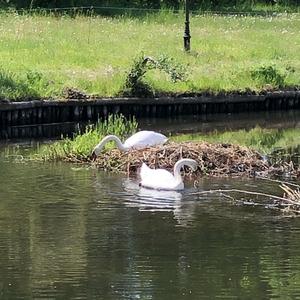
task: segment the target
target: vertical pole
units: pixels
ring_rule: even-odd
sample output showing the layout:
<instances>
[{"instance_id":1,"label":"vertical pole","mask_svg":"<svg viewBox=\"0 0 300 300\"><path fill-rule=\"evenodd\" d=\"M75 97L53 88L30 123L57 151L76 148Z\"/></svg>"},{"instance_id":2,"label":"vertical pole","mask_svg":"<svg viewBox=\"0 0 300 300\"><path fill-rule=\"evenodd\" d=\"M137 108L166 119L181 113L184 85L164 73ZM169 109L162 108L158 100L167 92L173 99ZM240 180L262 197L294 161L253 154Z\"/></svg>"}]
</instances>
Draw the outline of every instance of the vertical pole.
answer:
<instances>
[{"instance_id":1,"label":"vertical pole","mask_svg":"<svg viewBox=\"0 0 300 300\"><path fill-rule=\"evenodd\" d=\"M190 37L189 18L189 0L185 0L185 29L183 39L184 37L184 50L186 51L190 51L190 41L191 35Z\"/></svg>"}]
</instances>

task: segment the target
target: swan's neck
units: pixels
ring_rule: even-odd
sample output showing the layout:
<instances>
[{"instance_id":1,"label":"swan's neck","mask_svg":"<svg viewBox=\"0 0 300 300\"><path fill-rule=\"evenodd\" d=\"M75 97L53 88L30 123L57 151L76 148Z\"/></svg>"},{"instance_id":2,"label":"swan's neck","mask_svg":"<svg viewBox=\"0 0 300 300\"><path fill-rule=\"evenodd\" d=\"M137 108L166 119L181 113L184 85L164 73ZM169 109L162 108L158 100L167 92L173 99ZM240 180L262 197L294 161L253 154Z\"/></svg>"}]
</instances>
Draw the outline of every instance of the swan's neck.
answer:
<instances>
[{"instance_id":1,"label":"swan's neck","mask_svg":"<svg viewBox=\"0 0 300 300\"><path fill-rule=\"evenodd\" d=\"M178 161L174 166L174 176L177 182L178 181L179 183L182 182L182 177L180 172L181 168L186 164L182 161Z\"/></svg>"},{"instance_id":2,"label":"swan's neck","mask_svg":"<svg viewBox=\"0 0 300 300\"><path fill-rule=\"evenodd\" d=\"M94 152L98 156L101 150L104 146L104 145L110 141L114 141L119 149L122 151L126 151L127 150L124 146L121 141L117 136L113 135L109 135L102 139L102 141L95 147Z\"/></svg>"}]
</instances>

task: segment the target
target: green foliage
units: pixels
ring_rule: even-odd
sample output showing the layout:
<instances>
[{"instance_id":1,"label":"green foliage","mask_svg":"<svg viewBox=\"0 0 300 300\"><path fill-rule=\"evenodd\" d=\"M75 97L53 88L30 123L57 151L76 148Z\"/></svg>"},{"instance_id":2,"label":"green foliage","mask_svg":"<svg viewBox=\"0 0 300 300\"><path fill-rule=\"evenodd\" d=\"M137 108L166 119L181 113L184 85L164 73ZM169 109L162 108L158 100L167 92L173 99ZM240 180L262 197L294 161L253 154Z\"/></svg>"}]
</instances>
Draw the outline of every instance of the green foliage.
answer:
<instances>
[{"instance_id":1,"label":"green foliage","mask_svg":"<svg viewBox=\"0 0 300 300\"><path fill-rule=\"evenodd\" d=\"M109 9L95 10L99 13L103 14L112 13L116 14L120 9L123 14L127 7L131 7L143 9L147 8L162 9L160 8L171 9L177 9L183 4L183 0L116 0L112 1L102 0L66 0L62 1L52 0L8 0L0 2L0 7L34 8L45 8L81 6L85 6L104 7L108 5ZM195 0L190 2L190 7L195 10L198 9L214 9L235 10L243 8L250 10L256 7L266 6L270 9L276 9L277 6L282 7L291 7L299 5L298 0L227 0L223 1L217 0ZM134 13L128 9L126 10L132 13ZM118 10L114 10L113 8L118 8Z\"/></svg>"},{"instance_id":2,"label":"green foliage","mask_svg":"<svg viewBox=\"0 0 300 300\"><path fill-rule=\"evenodd\" d=\"M142 55L141 55L135 59L126 79L123 91L121 93L128 96L144 96L153 95L153 90L148 83L143 82L143 78L147 71L150 70L157 69L166 72L170 77L172 82L174 83L178 81L184 81L187 76L186 68L182 65L175 61L175 59L167 56L168 55L162 55L155 59Z\"/></svg>"},{"instance_id":3,"label":"green foliage","mask_svg":"<svg viewBox=\"0 0 300 300\"><path fill-rule=\"evenodd\" d=\"M146 96L154 94L150 86L142 81L142 77L144 76L148 68L147 65L147 61L143 55L134 59L133 64L130 71L128 72L123 90L120 94L127 96Z\"/></svg>"},{"instance_id":4,"label":"green foliage","mask_svg":"<svg viewBox=\"0 0 300 300\"><path fill-rule=\"evenodd\" d=\"M175 83L179 81L183 81L186 80L187 76L187 71L185 66L179 63L173 58L166 55L160 55L157 60L154 60L150 61L149 69L155 69L155 68L166 72L170 77L172 82Z\"/></svg>"},{"instance_id":5,"label":"green foliage","mask_svg":"<svg viewBox=\"0 0 300 300\"><path fill-rule=\"evenodd\" d=\"M61 99L61 93L65 87L71 87L88 94L106 97L120 96L120 91L126 92L124 85L134 59L139 53L143 52L156 59L162 65L168 64L169 68L166 73L157 68L151 69L151 63L147 63L149 69L133 76L132 81L141 85L140 94L144 96L144 90L150 90L149 94L181 94L195 92L210 91L214 93L237 91L260 91L263 85L259 79L252 78L250 71L256 66L276 64L276 70L288 74L284 82L286 86L300 86L300 43L296 43L299 38L300 19L298 14L284 14L273 17L249 17L202 15L191 14L192 50L188 53L184 52L182 39L184 14L168 13L167 19L163 13L150 15L140 19L126 17L112 18L95 16L91 17L79 16L72 18L65 16L20 14L16 13L0 13L1 28L0 33L0 63L1 77L0 95L7 99L42 98L49 97ZM172 66L178 68L176 61L188 67L188 80L173 83ZM287 70L287 65L291 65L291 70ZM160 56L163 52L166 56Z\"/></svg>"},{"instance_id":6,"label":"green foliage","mask_svg":"<svg viewBox=\"0 0 300 300\"><path fill-rule=\"evenodd\" d=\"M16 100L21 97L24 97L37 96L34 92L26 82L26 81L19 78L12 72L1 69L0 72L0 98L5 99L11 99Z\"/></svg>"},{"instance_id":7,"label":"green foliage","mask_svg":"<svg viewBox=\"0 0 300 300\"><path fill-rule=\"evenodd\" d=\"M32 71L28 71L26 74L27 81L32 85L36 84L36 82L41 82L43 77L41 73Z\"/></svg>"},{"instance_id":8,"label":"green foliage","mask_svg":"<svg viewBox=\"0 0 300 300\"><path fill-rule=\"evenodd\" d=\"M263 153L268 154L272 153L275 149L282 148L294 147L300 145L300 129L290 129L286 130L274 129L266 129L258 126L250 130L243 130L220 132L216 132L205 135L199 134L186 135L182 135L171 137L171 140L179 142L186 141L205 141L215 143L230 143L240 145L242 145L253 148Z\"/></svg>"},{"instance_id":9,"label":"green foliage","mask_svg":"<svg viewBox=\"0 0 300 300\"><path fill-rule=\"evenodd\" d=\"M272 85L274 87L283 87L285 84L285 80L287 76L287 72L286 70L284 71L279 68L275 65L263 65L256 68L257 69L251 71L251 75L252 79L257 80L263 85L268 84Z\"/></svg>"},{"instance_id":10,"label":"green foliage","mask_svg":"<svg viewBox=\"0 0 300 300\"><path fill-rule=\"evenodd\" d=\"M247 146L250 146L266 151L266 149L272 149L278 140L279 141L283 136L283 132L282 130L274 129L264 129L259 127L255 127L257 128L250 130L247 134L249 135L247 143Z\"/></svg>"},{"instance_id":11,"label":"green foliage","mask_svg":"<svg viewBox=\"0 0 300 300\"><path fill-rule=\"evenodd\" d=\"M43 93L43 90L47 89L49 83L43 76L40 72L31 71L27 71L19 75L10 71L5 70L0 68L0 98L3 99L15 100L16 101L42 97Z\"/></svg>"},{"instance_id":12,"label":"green foliage","mask_svg":"<svg viewBox=\"0 0 300 300\"><path fill-rule=\"evenodd\" d=\"M34 160L66 160L71 157L73 162L75 157L83 161L89 157L93 148L98 144L103 137L109 134L114 134L124 139L136 132L138 125L135 119L127 120L122 115L118 116L111 115L107 120L100 121L95 125L88 125L83 132L79 132L72 138L66 138L48 145L42 145L32 157ZM221 132L215 132L207 134L183 134L175 136L171 136L170 140L175 142L192 141L205 141L213 143L228 143L232 144L243 145L257 150L264 154L270 154L275 150L300 146L300 129L268 129L257 126L253 129ZM113 144L112 142L106 145L106 148L111 148Z\"/></svg>"},{"instance_id":13,"label":"green foliage","mask_svg":"<svg viewBox=\"0 0 300 300\"><path fill-rule=\"evenodd\" d=\"M122 139L136 132L138 125L135 118L128 120L122 115L111 115L105 120L99 120L96 125L88 125L83 132L79 131L75 134L73 138L66 138L49 145L44 145L37 150L37 153L32 156L34 159L51 160L67 159L69 157L74 157L82 159L87 159L90 155L92 150L100 141L103 137L109 134L113 134L116 135Z\"/></svg>"}]
</instances>

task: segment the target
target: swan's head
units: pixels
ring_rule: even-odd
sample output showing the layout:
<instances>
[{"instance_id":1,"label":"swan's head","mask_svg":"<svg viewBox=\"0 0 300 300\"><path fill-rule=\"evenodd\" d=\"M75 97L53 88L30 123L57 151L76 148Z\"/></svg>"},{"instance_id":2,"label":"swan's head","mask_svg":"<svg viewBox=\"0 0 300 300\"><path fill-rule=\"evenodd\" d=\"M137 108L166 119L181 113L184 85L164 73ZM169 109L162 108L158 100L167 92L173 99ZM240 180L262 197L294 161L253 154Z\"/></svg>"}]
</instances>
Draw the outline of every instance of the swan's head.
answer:
<instances>
[{"instance_id":1,"label":"swan's head","mask_svg":"<svg viewBox=\"0 0 300 300\"><path fill-rule=\"evenodd\" d=\"M103 143L101 142L97 145L96 145L92 151L91 155L91 159L94 161L95 161L97 157L100 153L102 148L103 148Z\"/></svg>"},{"instance_id":2,"label":"swan's head","mask_svg":"<svg viewBox=\"0 0 300 300\"><path fill-rule=\"evenodd\" d=\"M101 140L101 142L94 147L91 154L91 158L93 161L96 160L97 157L100 153L106 142L109 140L110 136L108 136Z\"/></svg>"},{"instance_id":3,"label":"swan's head","mask_svg":"<svg viewBox=\"0 0 300 300\"><path fill-rule=\"evenodd\" d=\"M191 171L196 171L198 166L198 164L195 160L191 159L184 159L184 165L188 166L193 170Z\"/></svg>"},{"instance_id":4,"label":"swan's head","mask_svg":"<svg viewBox=\"0 0 300 300\"><path fill-rule=\"evenodd\" d=\"M195 160L186 158L178 160L174 167L174 176L181 182L182 182L182 178L180 173L180 169L185 166L191 167L190 168L194 171L196 171L198 164Z\"/></svg>"},{"instance_id":5,"label":"swan's head","mask_svg":"<svg viewBox=\"0 0 300 300\"><path fill-rule=\"evenodd\" d=\"M95 161L97 157L97 153L96 155L95 151L92 151L91 156L90 157L92 161Z\"/></svg>"}]
</instances>

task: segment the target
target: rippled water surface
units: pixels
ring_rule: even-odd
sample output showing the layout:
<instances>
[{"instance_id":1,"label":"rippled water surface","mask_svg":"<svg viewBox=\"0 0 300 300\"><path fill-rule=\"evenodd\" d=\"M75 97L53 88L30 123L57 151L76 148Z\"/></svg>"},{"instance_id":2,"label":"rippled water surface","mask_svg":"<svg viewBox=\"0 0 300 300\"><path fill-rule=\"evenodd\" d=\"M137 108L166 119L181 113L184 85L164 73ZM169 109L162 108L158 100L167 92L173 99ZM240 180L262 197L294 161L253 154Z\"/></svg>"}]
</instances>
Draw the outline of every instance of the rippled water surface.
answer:
<instances>
[{"instance_id":1,"label":"rippled water surface","mask_svg":"<svg viewBox=\"0 0 300 300\"><path fill-rule=\"evenodd\" d=\"M233 180L209 179L201 180L195 189L192 182L187 182L185 192L158 192L138 187L138 178L128 178L123 175L114 175L83 167L66 164L33 163L20 161L14 163L14 157L0 156L0 299L199 299L299 299L300 292L300 218L286 218L278 212L262 207L238 206L219 196L200 196L195 193L203 190L233 187L281 194L277 184L266 181L245 179Z\"/></svg>"}]
</instances>

